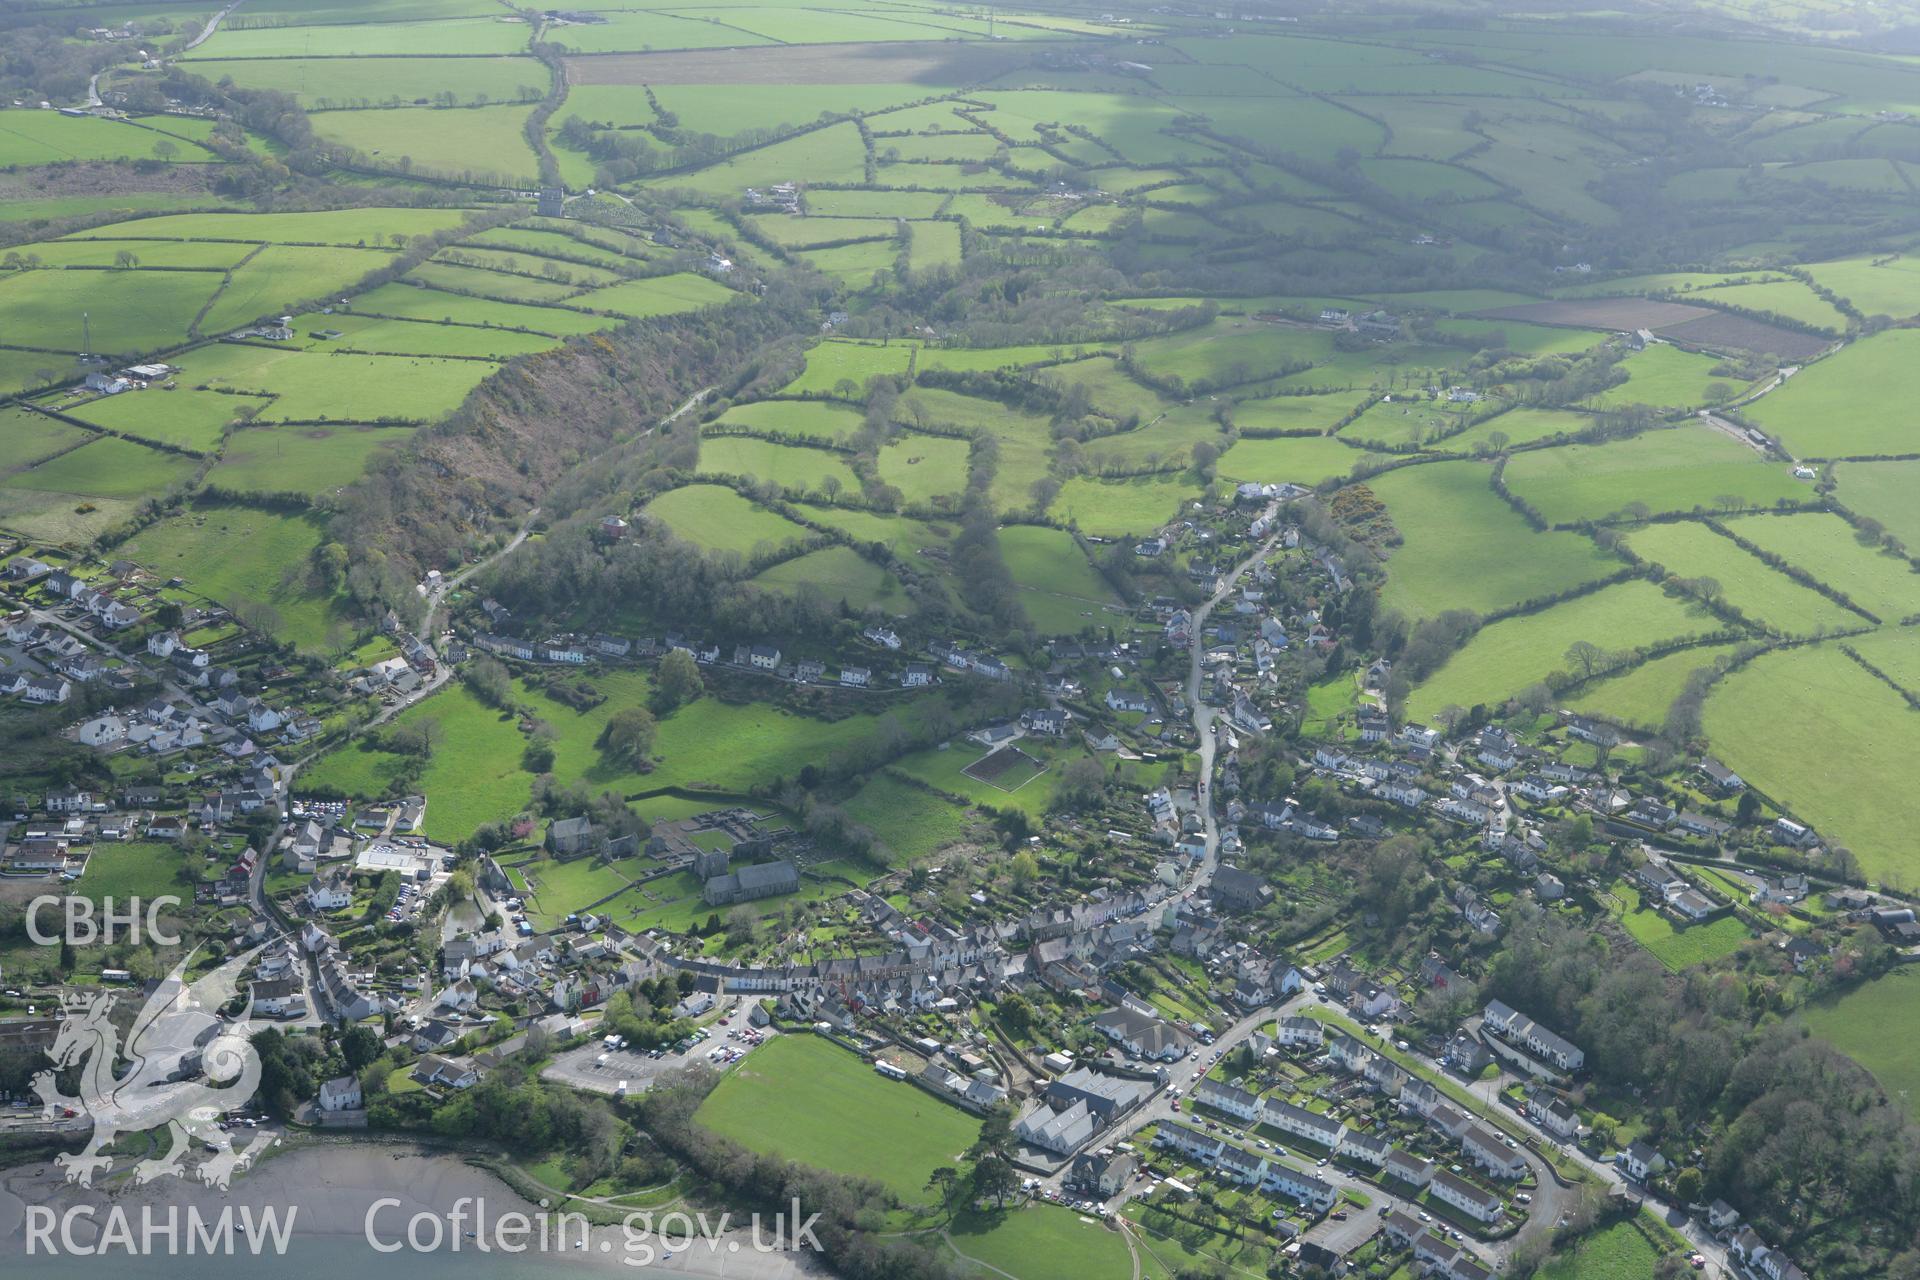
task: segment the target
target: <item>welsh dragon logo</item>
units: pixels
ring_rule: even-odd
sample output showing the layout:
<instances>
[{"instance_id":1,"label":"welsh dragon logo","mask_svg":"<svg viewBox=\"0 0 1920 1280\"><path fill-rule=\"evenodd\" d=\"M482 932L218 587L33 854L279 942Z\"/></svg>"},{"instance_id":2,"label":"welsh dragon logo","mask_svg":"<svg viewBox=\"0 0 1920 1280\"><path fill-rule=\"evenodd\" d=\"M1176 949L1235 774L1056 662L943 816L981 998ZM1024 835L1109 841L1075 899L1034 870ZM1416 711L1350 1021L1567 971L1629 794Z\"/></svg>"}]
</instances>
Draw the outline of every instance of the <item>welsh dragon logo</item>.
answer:
<instances>
[{"instance_id":1,"label":"welsh dragon logo","mask_svg":"<svg viewBox=\"0 0 1920 1280\"><path fill-rule=\"evenodd\" d=\"M223 1018L218 1010L236 996L240 972L256 953L257 947L190 983L183 977L196 952L190 954L161 982L132 1021L123 1045L111 1015L118 993L70 994L64 1002L64 1019L49 1054L54 1068L39 1073L31 1081L49 1119L70 1109L91 1119L91 1137L84 1150L55 1157L70 1182L90 1187L96 1174L111 1170L115 1158L106 1152L123 1135L164 1128L168 1150L137 1162L132 1171L136 1184L185 1173L184 1157L196 1145L208 1155L195 1169L202 1182L223 1189L256 1158L261 1138L236 1146L232 1134L218 1126L221 1115L252 1100L260 1080L260 1061L250 1042L251 995L238 1019ZM57 1072L78 1067L78 1096L66 1096L57 1082Z\"/></svg>"}]
</instances>

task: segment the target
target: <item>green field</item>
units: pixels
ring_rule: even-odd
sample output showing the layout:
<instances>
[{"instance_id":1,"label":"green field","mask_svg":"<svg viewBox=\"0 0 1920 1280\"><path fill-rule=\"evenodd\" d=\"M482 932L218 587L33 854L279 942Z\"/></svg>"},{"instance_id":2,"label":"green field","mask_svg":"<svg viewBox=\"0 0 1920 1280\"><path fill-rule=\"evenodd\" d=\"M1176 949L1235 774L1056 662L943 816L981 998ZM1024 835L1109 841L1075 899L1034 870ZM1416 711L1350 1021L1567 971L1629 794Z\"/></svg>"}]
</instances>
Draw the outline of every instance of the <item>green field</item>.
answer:
<instances>
[{"instance_id":1,"label":"green field","mask_svg":"<svg viewBox=\"0 0 1920 1280\"><path fill-rule=\"evenodd\" d=\"M199 347L181 358L180 384L187 387L271 395L275 398L256 418L261 422L428 422L449 414L474 387L498 367L486 361L369 355L223 344Z\"/></svg>"},{"instance_id":2,"label":"green field","mask_svg":"<svg viewBox=\"0 0 1920 1280\"><path fill-rule=\"evenodd\" d=\"M867 779L840 807L856 822L871 830L899 862L917 860L963 838L966 828L965 812L940 795L885 774L876 774Z\"/></svg>"},{"instance_id":3,"label":"green field","mask_svg":"<svg viewBox=\"0 0 1920 1280\"><path fill-rule=\"evenodd\" d=\"M886 570L848 547L836 546L814 551L771 567L749 581L785 592L816 592L829 602L842 602L856 611L876 606L892 614L906 614L912 604L900 582Z\"/></svg>"},{"instance_id":4,"label":"green field","mask_svg":"<svg viewBox=\"0 0 1920 1280\"><path fill-rule=\"evenodd\" d=\"M1368 455L1365 451L1353 448L1332 437L1310 437L1239 438L1218 460L1219 474L1234 481L1264 483L1292 482L1311 487L1326 480L1343 478Z\"/></svg>"},{"instance_id":5,"label":"green field","mask_svg":"<svg viewBox=\"0 0 1920 1280\"><path fill-rule=\"evenodd\" d=\"M241 397L177 388L173 390L121 394L63 408L68 415L112 431L200 452L213 451L240 410L248 406L261 407L263 402Z\"/></svg>"},{"instance_id":6,"label":"green field","mask_svg":"<svg viewBox=\"0 0 1920 1280\"><path fill-rule=\"evenodd\" d=\"M962 1274L980 1278L1013 1276L1021 1280L1077 1280L1089 1276L1119 1276L1130 1267L1130 1251L1124 1236L1107 1225L1064 1207L1035 1203L1008 1213L960 1216L946 1232L947 1245L962 1264Z\"/></svg>"},{"instance_id":7,"label":"green field","mask_svg":"<svg viewBox=\"0 0 1920 1280\"><path fill-rule=\"evenodd\" d=\"M662 521L679 537L709 550L732 551L747 555L763 545L771 547L803 538L806 531L777 513L757 506L727 487L710 484L695 484L673 490L654 499L645 509L647 515Z\"/></svg>"},{"instance_id":8,"label":"green field","mask_svg":"<svg viewBox=\"0 0 1920 1280\"><path fill-rule=\"evenodd\" d=\"M1920 440L1902 407L1920 396L1920 331L1889 330L1850 344L1832 356L1808 366L1783 386L1742 409L1743 416L1779 439L1784 447L1798 457L1825 458L1920 453Z\"/></svg>"},{"instance_id":9,"label":"green field","mask_svg":"<svg viewBox=\"0 0 1920 1280\"><path fill-rule=\"evenodd\" d=\"M970 446L968 441L960 438L911 433L902 435L878 451L876 462L877 471L882 481L900 490L905 502L923 504L944 496L956 495L964 489L970 468Z\"/></svg>"},{"instance_id":10,"label":"green field","mask_svg":"<svg viewBox=\"0 0 1920 1280\"><path fill-rule=\"evenodd\" d=\"M1112 588L1095 569L1069 533L1040 526L1005 526L998 532L1002 557L1020 592L1021 602L1029 617L1044 633L1075 634L1084 626L1101 624L1103 607L1122 603Z\"/></svg>"},{"instance_id":11,"label":"green field","mask_svg":"<svg viewBox=\"0 0 1920 1280\"><path fill-rule=\"evenodd\" d=\"M1728 528L1757 546L1780 557L1889 623L1920 612L1920 578L1908 560L1859 543L1854 530L1839 517L1821 512L1788 516L1751 516L1728 522Z\"/></svg>"},{"instance_id":12,"label":"green field","mask_svg":"<svg viewBox=\"0 0 1920 1280\"><path fill-rule=\"evenodd\" d=\"M267 88L295 94L309 110L426 105L427 100L450 92L458 105L538 97L546 92L550 76L545 68L533 58L498 56L457 58L384 56L376 58L296 58L216 60L197 61L193 72L215 81L227 76L242 87Z\"/></svg>"},{"instance_id":13,"label":"green field","mask_svg":"<svg viewBox=\"0 0 1920 1280\"><path fill-rule=\"evenodd\" d=\"M843 443L862 427L863 418L859 411L837 403L795 400L769 400L731 406L714 421L721 424L735 425L773 433L804 437L831 443Z\"/></svg>"},{"instance_id":14,"label":"green field","mask_svg":"<svg viewBox=\"0 0 1920 1280\"><path fill-rule=\"evenodd\" d=\"M0 410L0 470L10 471L15 468L28 466L62 449L70 448L93 438L89 432L21 408L10 406Z\"/></svg>"},{"instance_id":15,"label":"green field","mask_svg":"<svg viewBox=\"0 0 1920 1280\"><path fill-rule=\"evenodd\" d=\"M1504 474L1509 487L1553 524L1603 519L1638 501L1654 513L1721 509L1727 505L1765 508L1782 499L1797 501L1811 498L1811 485L1793 478L1787 466L1762 458L1751 449L1701 425L1686 424L1670 430L1658 430L1601 445L1573 445L1514 454Z\"/></svg>"},{"instance_id":16,"label":"green field","mask_svg":"<svg viewBox=\"0 0 1920 1280\"><path fill-rule=\"evenodd\" d=\"M1735 647L1729 644L1692 647L1649 661L1621 674L1601 679L1583 687L1567 704L1581 713L1600 715L1631 725L1658 730L1664 723L1674 700L1681 694L1692 671L1712 667L1717 658L1731 655Z\"/></svg>"},{"instance_id":17,"label":"green field","mask_svg":"<svg viewBox=\"0 0 1920 1280\"><path fill-rule=\"evenodd\" d=\"M1920 748L1920 727L1900 696L1833 647L1821 646L1764 655L1720 683L1707 701L1704 722L1716 753L1744 777L1834 843L1851 848L1869 877L1899 876L1910 881L1920 866L1914 855L1905 779Z\"/></svg>"},{"instance_id":18,"label":"green field","mask_svg":"<svg viewBox=\"0 0 1920 1280\"><path fill-rule=\"evenodd\" d=\"M1484 627L1408 698L1407 718L1424 723L1446 706L1492 705L1567 666L1566 652L1576 641L1586 641L1612 652L1719 629L1719 621L1702 608L1674 599L1650 583L1636 579L1565 601L1539 613L1513 617Z\"/></svg>"},{"instance_id":19,"label":"green field","mask_svg":"<svg viewBox=\"0 0 1920 1280\"><path fill-rule=\"evenodd\" d=\"M877 715L853 715L830 723L794 714L766 703L732 704L707 696L661 719L651 773L639 774L605 760L594 742L615 710L648 698L649 685L641 673L599 673L591 681L606 700L584 714L524 687L518 696L555 730L555 779L628 794L644 789L679 786L712 788L737 793L797 772L800 767L865 739L872 731ZM526 743L514 720L480 703L463 685L453 685L402 714L402 723L437 722L442 735L420 782L432 799L426 820L427 834L450 841L467 837L481 822L506 820L526 805L532 779L520 766ZM397 756L354 746L333 751L302 776L315 784L369 797L382 793L397 770ZM911 702L884 703L910 715Z\"/></svg>"},{"instance_id":20,"label":"green field","mask_svg":"<svg viewBox=\"0 0 1920 1280\"><path fill-rule=\"evenodd\" d=\"M1133 534L1148 534L1174 518L1184 504L1197 496L1197 489L1181 476L1153 476L1122 480L1100 480L1082 476L1074 478L1064 485L1048 513L1086 534L1117 537Z\"/></svg>"},{"instance_id":21,"label":"green field","mask_svg":"<svg viewBox=\"0 0 1920 1280\"><path fill-rule=\"evenodd\" d=\"M40 269L0 273L0 311L6 315L11 334L33 334L35 345L74 352L84 349L83 311L90 319L93 350L134 355L185 341L193 319L221 285L222 275L201 271ZM65 365L69 363L42 356L50 364Z\"/></svg>"},{"instance_id":22,"label":"green field","mask_svg":"<svg viewBox=\"0 0 1920 1280\"><path fill-rule=\"evenodd\" d=\"M1834 464L1838 498L1848 509L1859 515L1880 521L1888 531L1910 548L1920 547L1920 505L1912 502L1912 495L1920 490L1920 461Z\"/></svg>"},{"instance_id":23,"label":"green field","mask_svg":"<svg viewBox=\"0 0 1920 1280\"><path fill-rule=\"evenodd\" d=\"M138 122L123 122L95 117L73 118L48 111L0 110L0 167L40 165L78 161L171 159L203 164L216 158L205 148L172 132L166 118L151 118Z\"/></svg>"},{"instance_id":24,"label":"green field","mask_svg":"<svg viewBox=\"0 0 1920 1280\"><path fill-rule=\"evenodd\" d=\"M1384 502L1403 542L1389 553L1383 603L1417 619L1460 608L1485 613L1564 590L1610 573L1619 563L1582 536L1561 532L1536 533L1489 486L1489 468L1473 462L1449 462L1400 468L1367 481L1374 494Z\"/></svg>"},{"instance_id":25,"label":"green field","mask_svg":"<svg viewBox=\"0 0 1920 1280\"><path fill-rule=\"evenodd\" d=\"M916 349L912 343L870 344L827 340L807 350L805 370L782 390L788 394L857 392L869 378L882 375L897 376L905 373Z\"/></svg>"},{"instance_id":26,"label":"green field","mask_svg":"<svg viewBox=\"0 0 1920 1280\"><path fill-rule=\"evenodd\" d=\"M627 281L577 295L570 300L569 305L608 311L631 318L678 313L727 302L739 295L704 276L684 273Z\"/></svg>"},{"instance_id":27,"label":"green field","mask_svg":"<svg viewBox=\"0 0 1920 1280\"><path fill-rule=\"evenodd\" d=\"M323 526L314 519L236 505L206 504L153 523L118 548L116 553L149 568L163 579L177 575L185 579L191 589L245 616L249 606L259 607L267 630L277 639L311 652L332 647L336 640L352 637L339 602L310 588L303 577L313 552L324 540Z\"/></svg>"},{"instance_id":28,"label":"green field","mask_svg":"<svg viewBox=\"0 0 1920 1280\"><path fill-rule=\"evenodd\" d=\"M1652 1275L1659 1255L1643 1233L1632 1222L1619 1222L1581 1238L1570 1248L1555 1255L1538 1273L1540 1280L1641 1280Z\"/></svg>"},{"instance_id":29,"label":"green field","mask_svg":"<svg viewBox=\"0 0 1920 1280\"><path fill-rule=\"evenodd\" d=\"M137 499L159 496L190 478L195 467L190 459L154 450L130 441L113 438L101 438L9 477L5 487L35 490L81 498Z\"/></svg>"},{"instance_id":30,"label":"green field","mask_svg":"<svg viewBox=\"0 0 1920 1280\"><path fill-rule=\"evenodd\" d=\"M153 899L171 893L186 902L192 901L191 887L181 879L183 860L177 847L165 841L129 841L125 842L101 842L94 845L84 873L76 883L75 893L98 901L109 896L122 909L132 899Z\"/></svg>"},{"instance_id":31,"label":"green field","mask_svg":"<svg viewBox=\"0 0 1920 1280\"><path fill-rule=\"evenodd\" d=\"M299 493L311 496L332 492L360 478L375 450L401 446L415 433L412 427L303 426L255 428L235 433L230 439L220 461L208 474L208 484L219 489L249 493Z\"/></svg>"},{"instance_id":32,"label":"green field","mask_svg":"<svg viewBox=\"0 0 1920 1280\"><path fill-rule=\"evenodd\" d=\"M1691 579L1709 577L1720 584L1726 601L1747 617L1788 633L1807 634L1821 628L1834 629L1858 626L1865 620L1766 564L1731 540L1698 522L1682 521L1648 525L1629 534L1628 546L1643 559L1663 566L1669 574Z\"/></svg>"},{"instance_id":33,"label":"green field","mask_svg":"<svg viewBox=\"0 0 1920 1280\"><path fill-rule=\"evenodd\" d=\"M1841 996L1807 1005L1801 1015L1810 1029L1872 1072L1891 1099L1920 1118L1920 1060L1909 1049L1920 1027L1920 975L1910 968L1897 968L1885 976L1848 990Z\"/></svg>"},{"instance_id":34,"label":"green field","mask_svg":"<svg viewBox=\"0 0 1920 1280\"><path fill-rule=\"evenodd\" d=\"M705 474L758 478L793 493L826 492L824 487L830 479L838 491L859 492L859 480L845 462L845 455L830 450L792 446L745 435L709 435L700 441L699 470Z\"/></svg>"},{"instance_id":35,"label":"green field","mask_svg":"<svg viewBox=\"0 0 1920 1280\"><path fill-rule=\"evenodd\" d=\"M751 1053L721 1081L696 1112L696 1122L717 1134L760 1152L775 1154L842 1174L872 1179L904 1203L928 1202L927 1179L934 1167L953 1166L978 1134L977 1121L908 1083L886 1079L854 1055L825 1040L805 1035L782 1035Z\"/></svg>"},{"instance_id":36,"label":"green field","mask_svg":"<svg viewBox=\"0 0 1920 1280\"><path fill-rule=\"evenodd\" d=\"M1712 371L1720 362L1714 357L1687 352L1663 342L1630 355L1620 365L1629 375L1628 381L1592 397L1592 404L1600 408L1615 408L1638 404L1656 408L1682 409L1718 403L1744 389L1738 381L1715 376Z\"/></svg>"}]
</instances>

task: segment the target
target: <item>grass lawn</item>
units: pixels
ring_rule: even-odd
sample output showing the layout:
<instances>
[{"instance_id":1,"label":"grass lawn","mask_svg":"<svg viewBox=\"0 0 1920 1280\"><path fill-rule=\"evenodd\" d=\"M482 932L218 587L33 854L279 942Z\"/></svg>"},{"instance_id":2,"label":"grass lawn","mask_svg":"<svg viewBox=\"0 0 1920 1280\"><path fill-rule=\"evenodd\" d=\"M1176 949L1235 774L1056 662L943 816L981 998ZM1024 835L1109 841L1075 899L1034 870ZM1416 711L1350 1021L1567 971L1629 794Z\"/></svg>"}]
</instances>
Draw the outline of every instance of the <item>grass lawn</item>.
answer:
<instances>
[{"instance_id":1,"label":"grass lawn","mask_svg":"<svg viewBox=\"0 0 1920 1280\"><path fill-rule=\"evenodd\" d=\"M1919 437L1905 408L1920 396L1920 332L1895 328L1848 345L1834 355L1810 365L1777 390L1755 401L1741 412L1797 456L1816 458L1903 454L1920 452Z\"/></svg>"},{"instance_id":2,"label":"grass lawn","mask_svg":"<svg viewBox=\"0 0 1920 1280\"><path fill-rule=\"evenodd\" d=\"M109 896L123 909L130 898L150 899L170 893L191 904L193 890L178 877L184 861L179 851L171 842L157 841L101 842L94 846L83 875L76 883L75 894L96 900Z\"/></svg>"},{"instance_id":3,"label":"grass lawn","mask_svg":"<svg viewBox=\"0 0 1920 1280\"><path fill-rule=\"evenodd\" d=\"M1620 563L1584 537L1564 532L1535 533L1489 486L1489 467L1473 462L1449 462L1405 467L1373 478L1366 485L1383 501L1404 542L1390 553L1383 603L1414 618L1433 616L1445 610L1463 608L1485 613L1556 592L1609 573Z\"/></svg>"},{"instance_id":4,"label":"grass lawn","mask_svg":"<svg viewBox=\"0 0 1920 1280\"><path fill-rule=\"evenodd\" d=\"M306 651L325 648L334 629L345 625L337 601L308 588L303 571L325 536L321 522L307 517L236 505L204 504L152 524L122 545L116 553L147 567L164 579L175 575L185 579L189 588L244 615L248 604L266 607L266 629L276 637Z\"/></svg>"},{"instance_id":5,"label":"grass lawn","mask_svg":"<svg viewBox=\"0 0 1920 1280\"><path fill-rule=\"evenodd\" d=\"M1633 887L1621 882L1610 890L1627 905L1618 918L1624 929L1668 969L1675 972L1731 954L1750 938L1748 928L1732 915L1680 928L1664 915L1645 907L1640 895Z\"/></svg>"},{"instance_id":6,"label":"grass lawn","mask_svg":"<svg viewBox=\"0 0 1920 1280\"><path fill-rule=\"evenodd\" d=\"M1872 982L1853 987L1838 998L1807 1005L1802 1015L1811 1029L1872 1072L1891 1098L1920 1118L1920 1059L1910 1051L1916 1035L1920 1035L1920 972L1902 967Z\"/></svg>"},{"instance_id":7,"label":"grass lawn","mask_svg":"<svg viewBox=\"0 0 1920 1280\"><path fill-rule=\"evenodd\" d=\"M1058 758L1031 738L1019 742L1020 748L1052 766L1021 785L1020 774L1011 771L997 780L1001 785L982 781L962 771L988 753L983 747L966 739L956 739L943 750L934 748L907 756L896 763L902 771L945 792L967 797L974 804L1001 809L1017 809L1036 817L1044 813L1055 784L1067 762L1085 751L1076 745L1063 748Z\"/></svg>"},{"instance_id":8,"label":"grass lawn","mask_svg":"<svg viewBox=\"0 0 1920 1280\"><path fill-rule=\"evenodd\" d=\"M1719 628L1720 622L1705 610L1669 596L1651 583L1636 578L1556 605L1540 613L1513 617L1484 627L1408 698L1407 718L1423 723L1446 706L1491 705L1567 666L1566 650L1582 639L1613 652Z\"/></svg>"},{"instance_id":9,"label":"grass lawn","mask_svg":"<svg viewBox=\"0 0 1920 1280\"><path fill-rule=\"evenodd\" d=\"M1013 1275L1022 1280L1080 1280L1084 1277L1125 1275L1130 1265L1129 1246L1117 1230L1072 1210L1043 1203L1001 1213L963 1214L948 1228L951 1247L962 1260L980 1264L966 1271L984 1277Z\"/></svg>"},{"instance_id":10,"label":"grass lawn","mask_svg":"<svg viewBox=\"0 0 1920 1280\"><path fill-rule=\"evenodd\" d=\"M1811 496L1810 484L1794 480L1787 466L1761 458L1753 450L1699 424L1687 423L1672 429L1647 432L1631 438L1598 445L1571 445L1516 454L1508 464L1504 477L1514 493L1535 507L1552 524L1612 516L1633 501L1642 503L1655 513L1717 509L1724 495L1747 507L1768 507L1778 499L1803 500Z\"/></svg>"},{"instance_id":11,"label":"grass lawn","mask_svg":"<svg viewBox=\"0 0 1920 1280\"><path fill-rule=\"evenodd\" d=\"M1646 1236L1632 1222L1619 1222L1578 1240L1568 1249L1555 1255L1538 1273L1539 1280L1639 1280L1652 1274L1659 1255Z\"/></svg>"},{"instance_id":12,"label":"grass lawn","mask_svg":"<svg viewBox=\"0 0 1920 1280\"><path fill-rule=\"evenodd\" d=\"M905 1203L926 1203L931 1197L925 1185L934 1167L955 1167L961 1154L978 1135L978 1122L906 1082L886 1079L854 1055L824 1039L806 1035L776 1036L727 1074L696 1112L695 1121L712 1131L758 1151L772 1153L838 1173L873 1179Z\"/></svg>"},{"instance_id":13,"label":"grass lawn","mask_svg":"<svg viewBox=\"0 0 1920 1280\"><path fill-rule=\"evenodd\" d=\"M1920 755L1920 723L1898 695L1835 648L1823 645L1764 655L1719 684L1706 703L1704 723L1717 755L1756 787L1788 807L1830 841L1851 848L1869 877L1900 876L1909 883L1920 868L1911 836L1911 762Z\"/></svg>"},{"instance_id":14,"label":"grass lawn","mask_svg":"<svg viewBox=\"0 0 1920 1280\"><path fill-rule=\"evenodd\" d=\"M1728 522L1728 528L1749 541L1804 570L1882 620L1892 622L1920 612L1920 578L1906 559L1859 543L1851 526L1834 514L1810 513L1787 516L1752 516Z\"/></svg>"}]
</instances>

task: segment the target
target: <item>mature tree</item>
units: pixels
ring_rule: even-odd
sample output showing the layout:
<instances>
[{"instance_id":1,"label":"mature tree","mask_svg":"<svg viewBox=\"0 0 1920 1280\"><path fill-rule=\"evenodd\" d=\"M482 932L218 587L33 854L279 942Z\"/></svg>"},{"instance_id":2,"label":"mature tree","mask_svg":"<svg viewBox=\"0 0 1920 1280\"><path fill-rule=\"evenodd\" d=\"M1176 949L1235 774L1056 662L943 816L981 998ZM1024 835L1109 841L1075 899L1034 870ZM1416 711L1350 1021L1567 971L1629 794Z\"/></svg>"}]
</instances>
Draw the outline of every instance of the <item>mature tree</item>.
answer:
<instances>
[{"instance_id":1,"label":"mature tree","mask_svg":"<svg viewBox=\"0 0 1920 1280\"><path fill-rule=\"evenodd\" d=\"M674 648L661 661L655 674L653 702L660 714L667 714L700 696L705 686L692 654L681 648Z\"/></svg>"},{"instance_id":2,"label":"mature tree","mask_svg":"<svg viewBox=\"0 0 1920 1280\"><path fill-rule=\"evenodd\" d=\"M610 760L635 767L644 763L654 744L657 731L657 723L652 713L645 707L636 705L624 708L614 713L596 740L596 744Z\"/></svg>"}]
</instances>

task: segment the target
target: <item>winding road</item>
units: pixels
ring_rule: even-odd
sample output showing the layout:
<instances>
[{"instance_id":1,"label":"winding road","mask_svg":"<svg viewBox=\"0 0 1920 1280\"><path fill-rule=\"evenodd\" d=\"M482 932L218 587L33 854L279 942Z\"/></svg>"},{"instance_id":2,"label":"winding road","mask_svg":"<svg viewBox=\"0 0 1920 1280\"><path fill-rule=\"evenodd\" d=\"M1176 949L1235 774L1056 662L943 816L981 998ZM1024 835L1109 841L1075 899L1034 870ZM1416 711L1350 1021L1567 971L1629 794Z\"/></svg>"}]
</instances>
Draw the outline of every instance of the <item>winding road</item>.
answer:
<instances>
[{"instance_id":1,"label":"winding road","mask_svg":"<svg viewBox=\"0 0 1920 1280\"><path fill-rule=\"evenodd\" d=\"M1214 730L1219 711L1203 701L1200 695L1205 644L1205 626L1213 610L1232 593L1241 577L1257 562L1270 555L1282 535L1276 530L1221 580L1212 596L1192 612L1189 663L1186 693L1198 742L1200 761L1197 775L1196 804L1204 824L1205 856L1193 870L1188 889L1201 888L1210 882L1217 867L1219 835L1210 782L1213 775L1216 747ZM1277 500L1267 506L1263 518L1273 520L1280 504Z\"/></svg>"}]
</instances>

